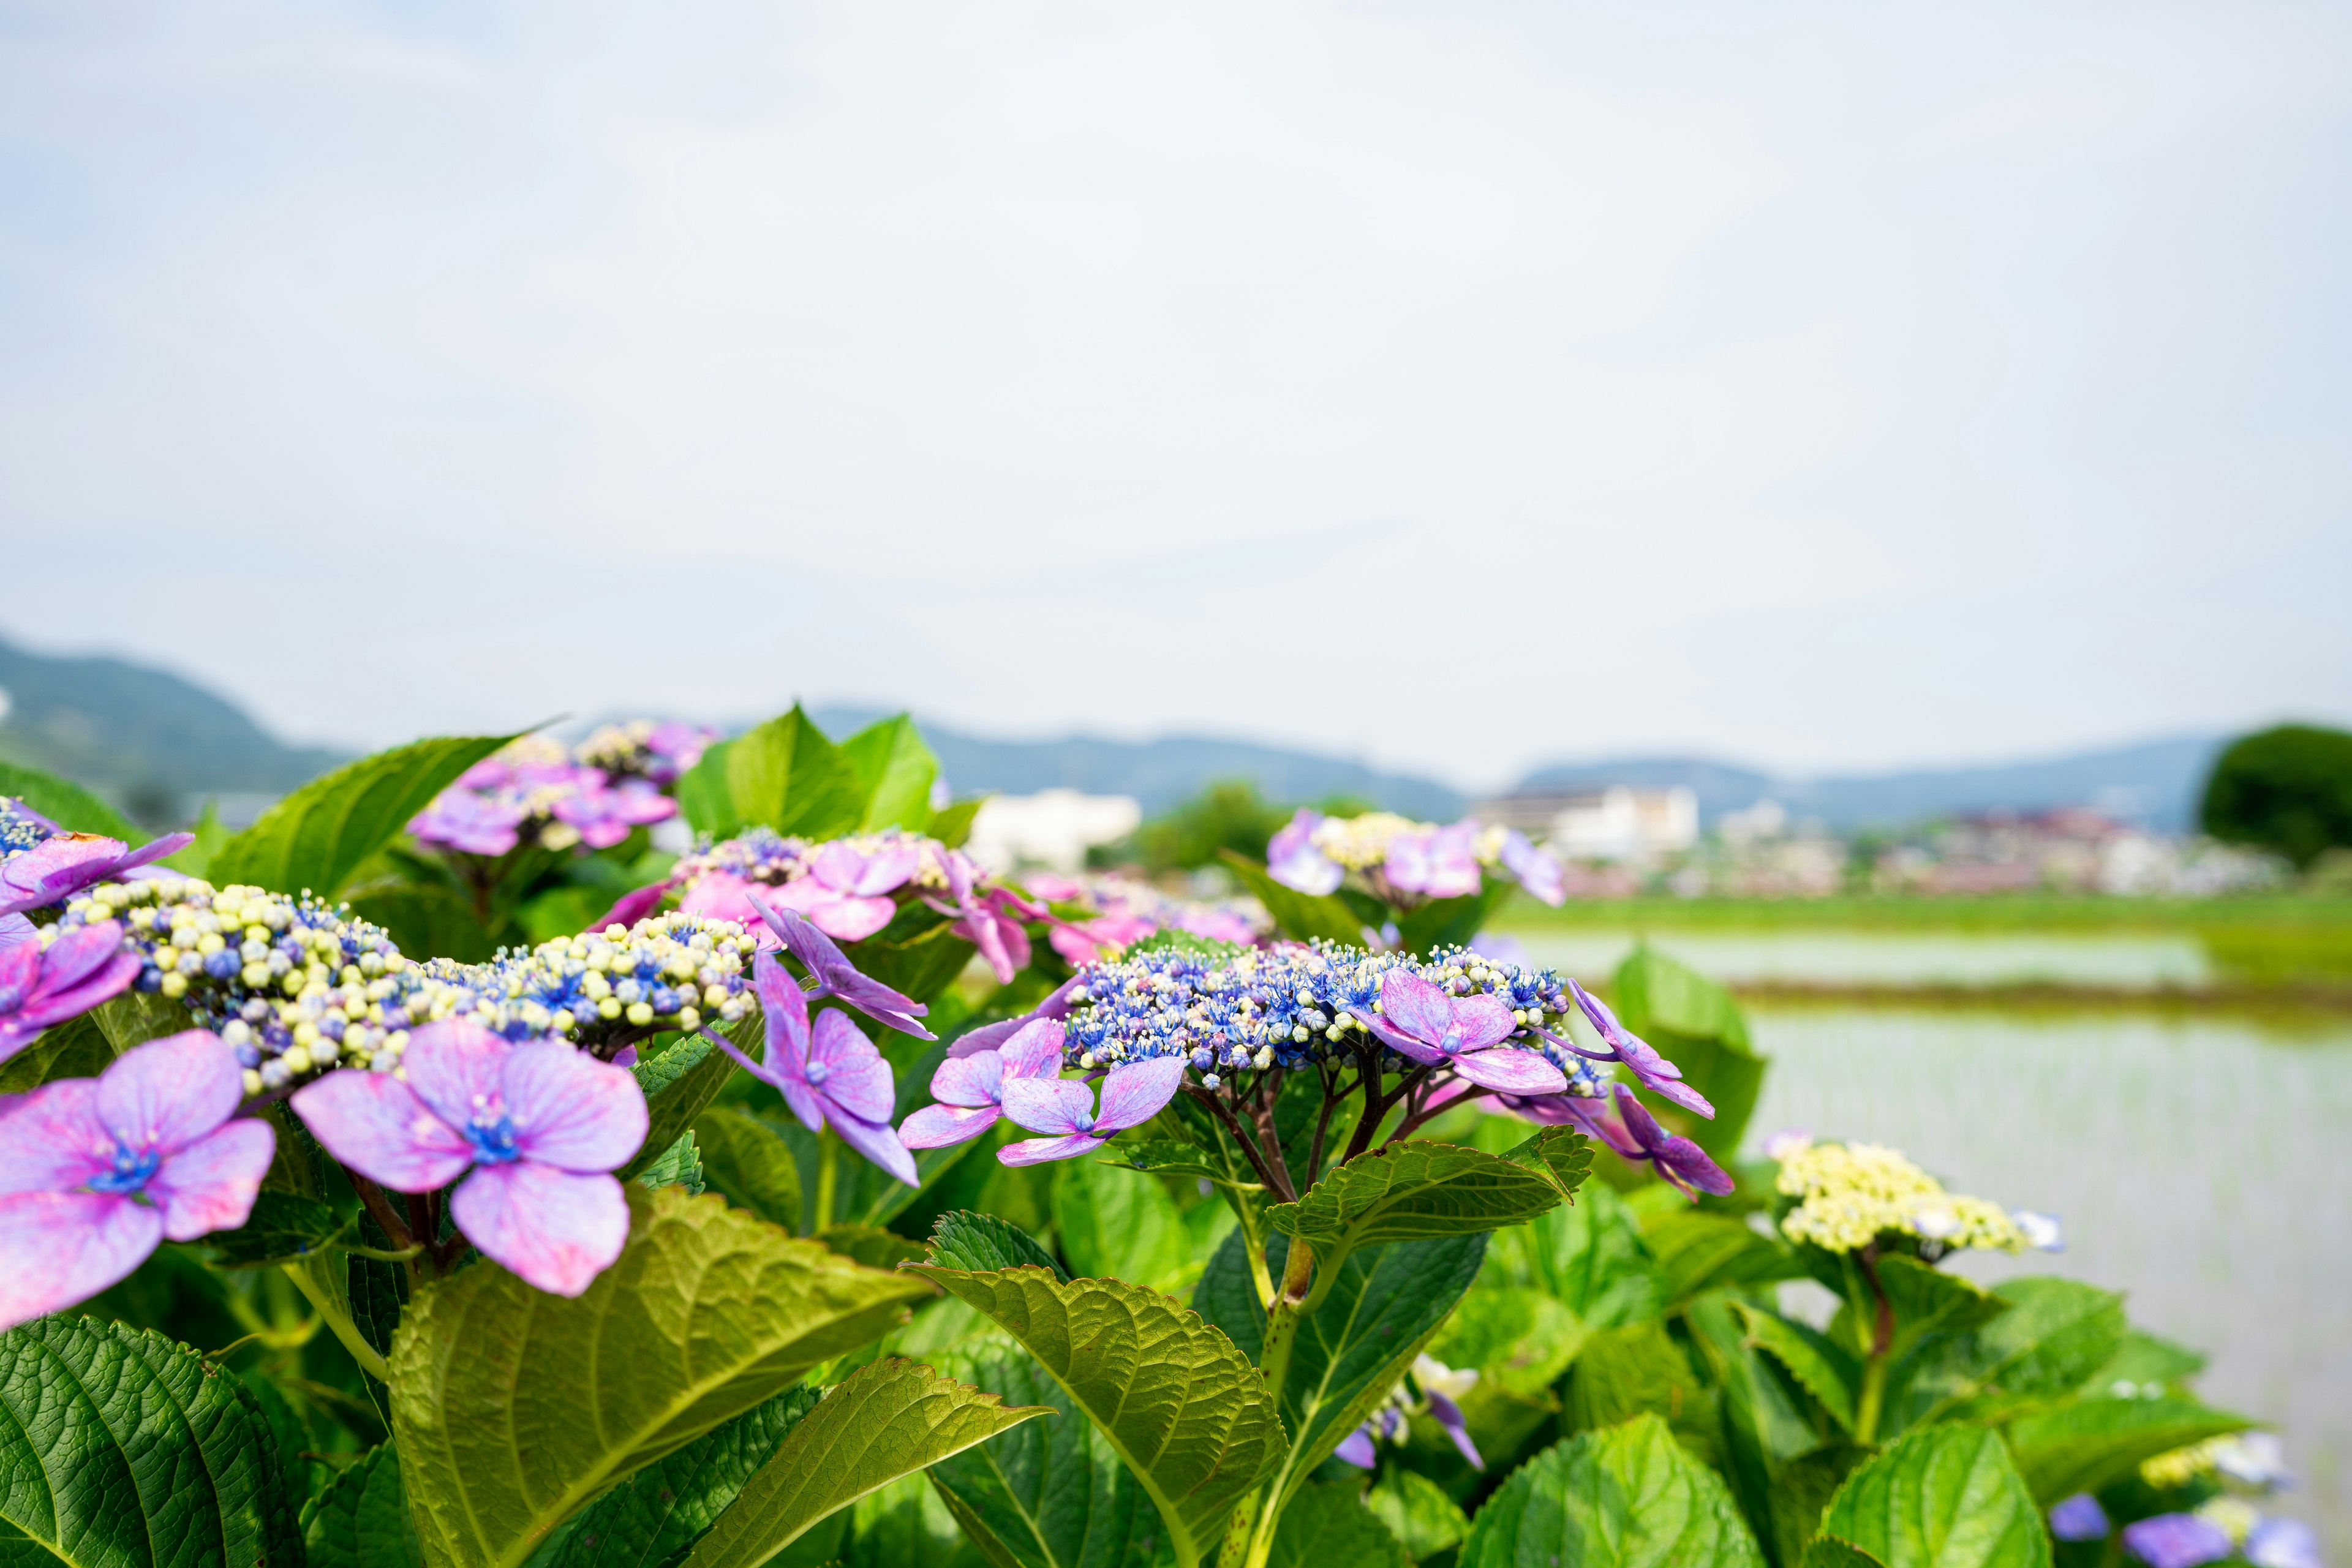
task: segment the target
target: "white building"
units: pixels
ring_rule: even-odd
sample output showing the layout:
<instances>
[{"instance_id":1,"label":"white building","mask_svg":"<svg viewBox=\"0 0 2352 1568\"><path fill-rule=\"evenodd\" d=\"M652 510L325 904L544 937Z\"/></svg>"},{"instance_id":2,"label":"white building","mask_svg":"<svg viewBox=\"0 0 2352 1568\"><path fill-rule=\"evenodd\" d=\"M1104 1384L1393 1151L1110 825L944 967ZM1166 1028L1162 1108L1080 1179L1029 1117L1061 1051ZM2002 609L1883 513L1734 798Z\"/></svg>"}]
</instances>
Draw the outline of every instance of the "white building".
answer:
<instances>
[{"instance_id":1,"label":"white building","mask_svg":"<svg viewBox=\"0 0 2352 1568\"><path fill-rule=\"evenodd\" d=\"M1569 858L1612 860L1639 859L1687 850L1698 841L1699 812L1695 792L1685 786L1658 791L1613 785L1599 792L1570 795L1517 795L1479 804L1474 813L1483 822L1517 827Z\"/></svg>"},{"instance_id":2,"label":"white building","mask_svg":"<svg viewBox=\"0 0 2352 1568\"><path fill-rule=\"evenodd\" d=\"M1028 866L1071 873L1082 868L1088 847L1114 842L1134 831L1143 819L1139 801L1126 795L1093 795L1056 787L1029 795L992 795L981 805L965 847L968 854L992 872L1009 873Z\"/></svg>"}]
</instances>

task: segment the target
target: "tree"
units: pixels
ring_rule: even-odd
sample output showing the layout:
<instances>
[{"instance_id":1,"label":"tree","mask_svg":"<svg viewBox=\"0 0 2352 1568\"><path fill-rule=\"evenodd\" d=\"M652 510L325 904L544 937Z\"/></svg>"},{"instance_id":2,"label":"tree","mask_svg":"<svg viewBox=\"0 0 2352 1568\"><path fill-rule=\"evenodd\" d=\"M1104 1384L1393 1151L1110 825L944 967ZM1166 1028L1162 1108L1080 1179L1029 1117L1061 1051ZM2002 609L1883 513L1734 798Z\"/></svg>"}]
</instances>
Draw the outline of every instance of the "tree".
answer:
<instances>
[{"instance_id":1,"label":"tree","mask_svg":"<svg viewBox=\"0 0 2352 1568\"><path fill-rule=\"evenodd\" d=\"M2352 845L2352 733L2308 725L2284 725L2234 741L2218 758L2203 791L2200 818L2204 831L2217 838L2274 849L2286 856L2299 868L2307 868L2326 848Z\"/></svg>"}]
</instances>

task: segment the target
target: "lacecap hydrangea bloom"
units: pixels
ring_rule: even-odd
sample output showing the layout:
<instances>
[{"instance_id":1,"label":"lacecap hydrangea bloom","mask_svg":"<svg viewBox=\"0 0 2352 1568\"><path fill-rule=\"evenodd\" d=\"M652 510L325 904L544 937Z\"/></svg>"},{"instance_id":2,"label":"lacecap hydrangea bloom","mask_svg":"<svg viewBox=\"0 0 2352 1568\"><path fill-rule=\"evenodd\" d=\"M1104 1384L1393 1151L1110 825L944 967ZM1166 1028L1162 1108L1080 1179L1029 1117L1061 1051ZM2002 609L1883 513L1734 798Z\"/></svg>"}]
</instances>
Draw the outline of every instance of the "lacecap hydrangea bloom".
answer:
<instances>
[{"instance_id":1,"label":"lacecap hydrangea bloom","mask_svg":"<svg viewBox=\"0 0 2352 1568\"><path fill-rule=\"evenodd\" d=\"M775 907L793 909L837 941L859 941L878 931L896 913L898 893L950 892L955 852L937 839L895 830L816 842L757 826L730 839L704 842L677 863L667 886L678 893L680 908L694 913L750 922L755 918L751 900L755 894Z\"/></svg>"},{"instance_id":2,"label":"lacecap hydrangea bloom","mask_svg":"<svg viewBox=\"0 0 2352 1568\"><path fill-rule=\"evenodd\" d=\"M1802 1134L1782 1134L1768 1143L1768 1152L1780 1164L1776 1189L1801 1201L1781 1220L1782 1232L1792 1240L1840 1253L1855 1251L1889 1234L1909 1237L1937 1254L1969 1248L2019 1252L2032 1247L2053 1251L2061 1245L2055 1220L2022 1210L2013 1214L1987 1200L1948 1193L1941 1184L1893 1148L1861 1143L1816 1142Z\"/></svg>"},{"instance_id":3,"label":"lacecap hydrangea bloom","mask_svg":"<svg viewBox=\"0 0 2352 1568\"><path fill-rule=\"evenodd\" d=\"M1556 858L1535 846L1521 832L1467 819L1443 826L1381 811L1339 818L1302 807L1269 843L1267 868L1276 880L1318 897L1334 892L1352 875L1367 890L1393 905L1475 894L1486 873L1507 878L1541 900L1556 906L1564 900L1564 873Z\"/></svg>"},{"instance_id":4,"label":"lacecap hydrangea bloom","mask_svg":"<svg viewBox=\"0 0 2352 1568\"><path fill-rule=\"evenodd\" d=\"M1136 878L1112 873L1088 873L1076 878L1039 872L1023 879L1028 893L1063 908L1051 912L1054 922L1049 940L1057 953L1074 966L1099 962L1162 930L1180 931L1212 941L1242 945L1261 945L1272 937L1273 921L1259 900L1247 898L1205 900L1176 897Z\"/></svg>"},{"instance_id":5,"label":"lacecap hydrangea bloom","mask_svg":"<svg viewBox=\"0 0 2352 1568\"><path fill-rule=\"evenodd\" d=\"M18 798L0 796L0 862L36 846L57 831L54 825Z\"/></svg>"},{"instance_id":6,"label":"lacecap hydrangea bloom","mask_svg":"<svg viewBox=\"0 0 2352 1568\"><path fill-rule=\"evenodd\" d=\"M670 819L678 808L664 791L709 744L710 732L679 725L646 725L600 729L576 751L541 734L522 737L470 768L407 825L410 836L427 847L492 858L507 854L526 842L560 851L581 844L597 849L619 845L634 828Z\"/></svg>"}]
</instances>

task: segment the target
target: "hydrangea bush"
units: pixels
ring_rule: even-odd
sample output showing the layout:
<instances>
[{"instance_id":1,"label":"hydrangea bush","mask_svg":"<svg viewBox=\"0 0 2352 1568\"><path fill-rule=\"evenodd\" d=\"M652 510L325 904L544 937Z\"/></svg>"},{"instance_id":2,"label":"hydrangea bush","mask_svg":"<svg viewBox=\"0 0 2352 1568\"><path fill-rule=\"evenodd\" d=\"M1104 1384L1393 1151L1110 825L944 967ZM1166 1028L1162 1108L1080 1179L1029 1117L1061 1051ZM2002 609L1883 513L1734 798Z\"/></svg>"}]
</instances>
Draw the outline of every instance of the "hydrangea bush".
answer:
<instances>
[{"instance_id":1,"label":"hydrangea bush","mask_svg":"<svg viewBox=\"0 0 2352 1568\"><path fill-rule=\"evenodd\" d=\"M0 789L0 1519L26 1563L746 1568L772 1563L1131 1568L1305 1563L1871 1564L2313 1562L2308 1533L2255 1505L2284 1479L2274 1446L2190 1393L2196 1357L2128 1328L2117 1296L2053 1278L1983 1289L1938 1266L1963 1249L2055 1247L2055 1220L1949 1192L1895 1151L1783 1134L1759 1163L1736 1157L1763 1071L1736 1005L1698 976L1640 952L1600 996L1479 935L1511 889L1558 901L1558 867L1516 834L1304 813L1242 877L1253 897L1204 905L1121 878L994 877L961 851L973 805L935 803L936 763L903 718L835 742L795 710L731 740L668 724L612 727L572 747L538 736L433 740L353 763L231 836L212 823L149 843L72 785L11 769ZM647 830L681 817L688 851L656 850Z\"/></svg>"}]
</instances>

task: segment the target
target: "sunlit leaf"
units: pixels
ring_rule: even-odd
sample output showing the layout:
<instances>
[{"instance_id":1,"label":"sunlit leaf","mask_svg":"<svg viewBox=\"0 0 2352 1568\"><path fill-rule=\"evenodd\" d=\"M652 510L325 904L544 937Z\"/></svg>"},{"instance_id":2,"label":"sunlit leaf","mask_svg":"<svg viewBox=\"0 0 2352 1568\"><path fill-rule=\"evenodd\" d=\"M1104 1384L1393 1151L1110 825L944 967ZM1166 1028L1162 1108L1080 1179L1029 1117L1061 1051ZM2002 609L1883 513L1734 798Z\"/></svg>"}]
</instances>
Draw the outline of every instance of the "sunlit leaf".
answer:
<instances>
[{"instance_id":1,"label":"sunlit leaf","mask_svg":"<svg viewBox=\"0 0 2352 1568\"><path fill-rule=\"evenodd\" d=\"M21 1093L55 1079L95 1077L113 1061L118 1052L93 1014L84 1014L47 1029L0 1065L0 1094Z\"/></svg>"},{"instance_id":2,"label":"sunlit leaf","mask_svg":"<svg viewBox=\"0 0 2352 1568\"><path fill-rule=\"evenodd\" d=\"M803 1385L788 1389L638 1471L594 1501L544 1568L666 1568L699 1540L819 1398L819 1391Z\"/></svg>"},{"instance_id":3,"label":"sunlit leaf","mask_svg":"<svg viewBox=\"0 0 2352 1568\"><path fill-rule=\"evenodd\" d=\"M2009 1442L2031 1495L2045 1506L2080 1491L2095 1491L2129 1478L2144 1460L2212 1437L2248 1428L2246 1419L2182 1398L2153 1399L2087 1398L2021 1417L2007 1428Z\"/></svg>"},{"instance_id":4,"label":"sunlit leaf","mask_svg":"<svg viewBox=\"0 0 2352 1568\"><path fill-rule=\"evenodd\" d=\"M516 737L510 736L436 737L374 754L304 785L268 809L259 819L219 847L207 869L214 885L247 884L290 894L307 889L326 900L336 896L360 865L398 837L411 819L468 768Z\"/></svg>"},{"instance_id":5,"label":"sunlit leaf","mask_svg":"<svg viewBox=\"0 0 2352 1568\"><path fill-rule=\"evenodd\" d=\"M1709 1100L1717 1112L1713 1119L1694 1117L1654 1097L1650 1104L1672 1129L1685 1132L1720 1162L1736 1153L1759 1097L1768 1060L1755 1052L1744 1016L1728 992L1716 982L1643 944L1622 962L1612 978L1612 999L1622 1022L1676 1065L1688 1083Z\"/></svg>"},{"instance_id":6,"label":"sunlit leaf","mask_svg":"<svg viewBox=\"0 0 2352 1568\"><path fill-rule=\"evenodd\" d=\"M77 784L33 768L0 761L0 797L20 799L34 811L66 831L92 834L117 839L136 847L151 838L108 804Z\"/></svg>"},{"instance_id":7,"label":"sunlit leaf","mask_svg":"<svg viewBox=\"0 0 2352 1568\"><path fill-rule=\"evenodd\" d=\"M331 1481L306 1515L305 1540L309 1568L424 1568L425 1560L403 1488L397 1450L385 1443L359 1457Z\"/></svg>"},{"instance_id":8,"label":"sunlit leaf","mask_svg":"<svg viewBox=\"0 0 2352 1568\"><path fill-rule=\"evenodd\" d=\"M2040 1568L2049 1563L2052 1550L2042 1515L1998 1436L1983 1427L1967 1424L1944 1424L1917 1428L1853 1471L1835 1493L1822 1520L1822 1534L1853 1547L1886 1568Z\"/></svg>"},{"instance_id":9,"label":"sunlit leaf","mask_svg":"<svg viewBox=\"0 0 2352 1568\"><path fill-rule=\"evenodd\" d=\"M876 722L840 742L840 752L854 770L863 802L863 814L857 825L861 831L870 832L895 827L920 833L929 824L931 789L940 772L939 762L908 715L902 714Z\"/></svg>"},{"instance_id":10,"label":"sunlit leaf","mask_svg":"<svg viewBox=\"0 0 2352 1568\"><path fill-rule=\"evenodd\" d=\"M1075 1275L1116 1278L1161 1289L1173 1289L1182 1282L1192 1261L1184 1219L1165 1188L1152 1177L1118 1171L1102 1163L1077 1160L1059 1167L1052 1194L1052 1208L1063 1251Z\"/></svg>"},{"instance_id":11,"label":"sunlit leaf","mask_svg":"<svg viewBox=\"0 0 2352 1568\"><path fill-rule=\"evenodd\" d=\"M1305 1487L1289 1500L1272 1540L1266 1568L1333 1568L1343 1563L1354 1568L1410 1568L1404 1550L1380 1516L1369 1508L1352 1487L1331 1485Z\"/></svg>"},{"instance_id":12,"label":"sunlit leaf","mask_svg":"<svg viewBox=\"0 0 2352 1568\"><path fill-rule=\"evenodd\" d=\"M1550 1172L1455 1145L1415 1139L1369 1152L1336 1168L1293 1204L1275 1205L1266 1214L1275 1230L1307 1241L1316 1251L1319 1280L1327 1265L1343 1260L1356 1247L1385 1242L1486 1232L1524 1223L1560 1205L1563 1193Z\"/></svg>"},{"instance_id":13,"label":"sunlit leaf","mask_svg":"<svg viewBox=\"0 0 2352 1568\"><path fill-rule=\"evenodd\" d=\"M1553 1562L1586 1568L1676 1568L1703 1563L1713 1568L1763 1568L1763 1559L1722 1479L1684 1451L1662 1419L1645 1415L1605 1430L1590 1432L1549 1448L1513 1474L1479 1509L1457 1560L1461 1568L1508 1568Z\"/></svg>"},{"instance_id":14,"label":"sunlit leaf","mask_svg":"<svg viewBox=\"0 0 2352 1568\"><path fill-rule=\"evenodd\" d=\"M1525 1226L1499 1232L1494 1244L1497 1262L1513 1281L1545 1289L1567 1305L1591 1328L1613 1327L1658 1316L1664 1305L1664 1279L1623 1201L1606 1184L1588 1182L1572 1203L1548 1211Z\"/></svg>"},{"instance_id":15,"label":"sunlit leaf","mask_svg":"<svg viewBox=\"0 0 2352 1568\"><path fill-rule=\"evenodd\" d=\"M761 1119L739 1106L720 1105L705 1110L693 1122L707 1185L734 1205L788 1229L797 1230L803 1223L803 1196L798 1166L788 1142Z\"/></svg>"},{"instance_id":16,"label":"sunlit leaf","mask_svg":"<svg viewBox=\"0 0 2352 1568\"><path fill-rule=\"evenodd\" d=\"M1069 1277L1044 1245L1008 1222L991 1214L958 1210L941 1215L929 1242L929 1260L937 1265L977 1273L1026 1267L1043 1267L1066 1283Z\"/></svg>"},{"instance_id":17,"label":"sunlit leaf","mask_svg":"<svg viewBox=\"0 0 2352 1568\"><path fill-rule=\"evenodd\" d=\"M1265 905L1280 935L1302 942L1318 938L1354 945L1362 943L1364 921L1338 897L1307 895L1274 879L1263 864L1229 849L1220 849L1219 855L1249 893Z\"/></svg>"}]
</instances>

